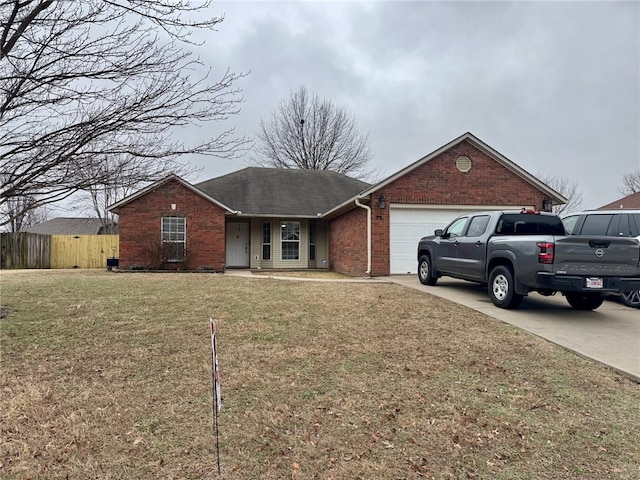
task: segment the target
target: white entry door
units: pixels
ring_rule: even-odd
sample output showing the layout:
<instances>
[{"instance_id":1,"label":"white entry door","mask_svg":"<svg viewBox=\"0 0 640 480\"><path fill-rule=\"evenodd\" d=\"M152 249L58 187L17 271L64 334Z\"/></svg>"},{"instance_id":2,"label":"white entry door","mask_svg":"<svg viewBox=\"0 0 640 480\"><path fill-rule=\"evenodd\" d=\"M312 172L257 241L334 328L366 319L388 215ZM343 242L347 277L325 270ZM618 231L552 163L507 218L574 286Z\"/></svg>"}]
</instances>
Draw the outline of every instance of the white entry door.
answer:
<instances>
[{"instance_id":1,"label":"white entry door","mask_svg":"<svg viewBox=\"0 0 640 480\"><path fill-rule=\"evenodd\" d=\"M226 267L249 267L250 263L249 240L249 223L232 222L226 224Z\"/></svg>"}]
</instances>

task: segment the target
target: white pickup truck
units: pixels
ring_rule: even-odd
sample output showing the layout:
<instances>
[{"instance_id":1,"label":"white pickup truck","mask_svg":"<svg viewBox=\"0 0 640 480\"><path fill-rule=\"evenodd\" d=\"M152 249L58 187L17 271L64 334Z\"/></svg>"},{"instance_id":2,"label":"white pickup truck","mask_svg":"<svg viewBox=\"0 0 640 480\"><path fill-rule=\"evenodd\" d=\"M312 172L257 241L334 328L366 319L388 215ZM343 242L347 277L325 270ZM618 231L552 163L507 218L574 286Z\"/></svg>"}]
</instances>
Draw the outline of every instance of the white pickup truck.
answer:
<instances>
[{"instance_id":1,"label":"white pickup truck","mask_svg":"<svg viewBox=\"0 0 640 480\"><path fill-rule=\"evenodd\" d=\"M446 276L487 284L489 296L495 305L502 308L516 308L531 290L548 296L560 291L574 309L593 310L601 306L605 294L635 291L640 289L640 241L633 238L617 238L566 236L561 219L553 214L523 210L519 211L491 211L472 213L458 217L443 230L436 230L434 235L422 238L418 245L418 277L423 284L435 285L439 277Z\"/></svg>"}]
</instances>

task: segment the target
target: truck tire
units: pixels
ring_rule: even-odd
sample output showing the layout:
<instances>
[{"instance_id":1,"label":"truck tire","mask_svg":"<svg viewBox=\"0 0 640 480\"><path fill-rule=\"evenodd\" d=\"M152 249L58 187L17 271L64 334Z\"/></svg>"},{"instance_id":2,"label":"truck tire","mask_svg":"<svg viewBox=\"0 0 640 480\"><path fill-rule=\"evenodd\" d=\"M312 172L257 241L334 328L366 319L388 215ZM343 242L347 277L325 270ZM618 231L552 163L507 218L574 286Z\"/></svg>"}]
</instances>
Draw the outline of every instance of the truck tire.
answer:
<instances>
[{"instance_id":1,"label":"truck tire","mask_svg":"<svg viewBox=\"0 0 640 480\"><path fill-rule=\"evenodd\" d=\"M601 294L597 293L569 292L566 292L565 295L568 302L574 309L579 310L593 310L598 308L604 302L604 298Z\"/></svg>"},{"instance_id":2,"label":"truck tire","mask_svg":"<svg viewBox=\"0 0 640 480\"><path fill-rule=\"evenodd\" d=\"M621 293L621 299L624 304L630 307L635 308L640 308L640 291L636 291L626 292Z\"/></svg>"},{"instance_id":3,"label":"truck tire","mask_svg":"<svg viewBox=\"0 0 640 480\"><path fill-rule=\"evenodd\" d=\"M489 295L493 303L498 307L508 309L513 309L518 307L522 301L523 295L516 294L514 289L515 285L513 273L509 267L502 265L497 265L491 272L489 277L488 290Z\"/></svg>"},{"instance_id":4,"label":"truck tire","mask_svg":"<svg viewBox=\"0 0 640 480\"><path fill-rule=\"evenodd\" d=\"M432 262L429 255L424 255L420 257L418 267L418 276L421 283L425 285L436 285L438 277L433 274Z\"/></svg>"}]
</instances>

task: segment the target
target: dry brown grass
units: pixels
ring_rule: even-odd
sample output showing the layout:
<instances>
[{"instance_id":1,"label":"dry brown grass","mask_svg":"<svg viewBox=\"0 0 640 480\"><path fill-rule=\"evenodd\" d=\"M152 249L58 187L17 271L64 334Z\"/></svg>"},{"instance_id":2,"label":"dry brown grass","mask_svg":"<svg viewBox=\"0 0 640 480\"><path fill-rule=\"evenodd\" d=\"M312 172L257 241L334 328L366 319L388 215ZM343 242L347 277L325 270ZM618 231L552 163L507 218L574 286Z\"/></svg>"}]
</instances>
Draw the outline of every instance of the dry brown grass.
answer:
<instances>
[{"instance_id":1,"label":"dry brown grass","mask_svg":"<svg viewBox=\"0 0 640 480\"><path fill-rule=\"evenodd\" d=\"M293 278L316 279L341 280L351 280L354 278L337 272L321 270L290 271L276 270L278 271L260 270L254 270L251 275L260 276L268 276L276 278L279 277Z\"/></svg>"},{"instance_id":2,"label":"dry brown grass","mask_svg":"<svg viewBox=\"0 0 640 480\"><path fill-rule=\"evenodd\" d=\"M0 476L5 479L217 479L215 437L212 422L209 315L217 318L224 407L219 418L222 479L412 479L416 478L549 479L640 478L640 386L603 367L577 357L538 338L450 302L395 285L322 283L237 278L214 274L172 274L36 271L1 275L3 317L0 321L2 446Z\"/></svg>"}]
</instances>

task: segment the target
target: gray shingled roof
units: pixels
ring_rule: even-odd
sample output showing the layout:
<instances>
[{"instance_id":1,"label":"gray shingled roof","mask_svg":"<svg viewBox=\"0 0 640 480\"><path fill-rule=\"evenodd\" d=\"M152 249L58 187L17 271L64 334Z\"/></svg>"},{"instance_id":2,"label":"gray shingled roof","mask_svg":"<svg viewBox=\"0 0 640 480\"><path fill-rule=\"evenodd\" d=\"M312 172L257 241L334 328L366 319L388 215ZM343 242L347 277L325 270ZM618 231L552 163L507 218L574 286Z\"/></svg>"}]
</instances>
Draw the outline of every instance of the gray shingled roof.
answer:
<instances>
[{"instance_id":1,"label":"gray shingled roof","mask_svg":"<svg viewBox=\"0 0 640 480\"><path fill-rule=\"evenodd\" d=\"M196 188L232 209L237 210L246 215L267 215L312 216L326 212L369 187L369 184L332 171L320 170L301 170L270 168L249 167L242 170L196 184Z\"/></svg>"},{"instance_id":2,"label":"gray shingled roof","mask_svg":"<svg viewBox=\"0 0 640 480\"><path fill-rule=\"evenodd\" d=\"M97 218L72 218L58 217L33 226L27 227L21 230L25 232L49 235L95 235L103 233L101 221Z\"/></svg>"}]
</instances>

